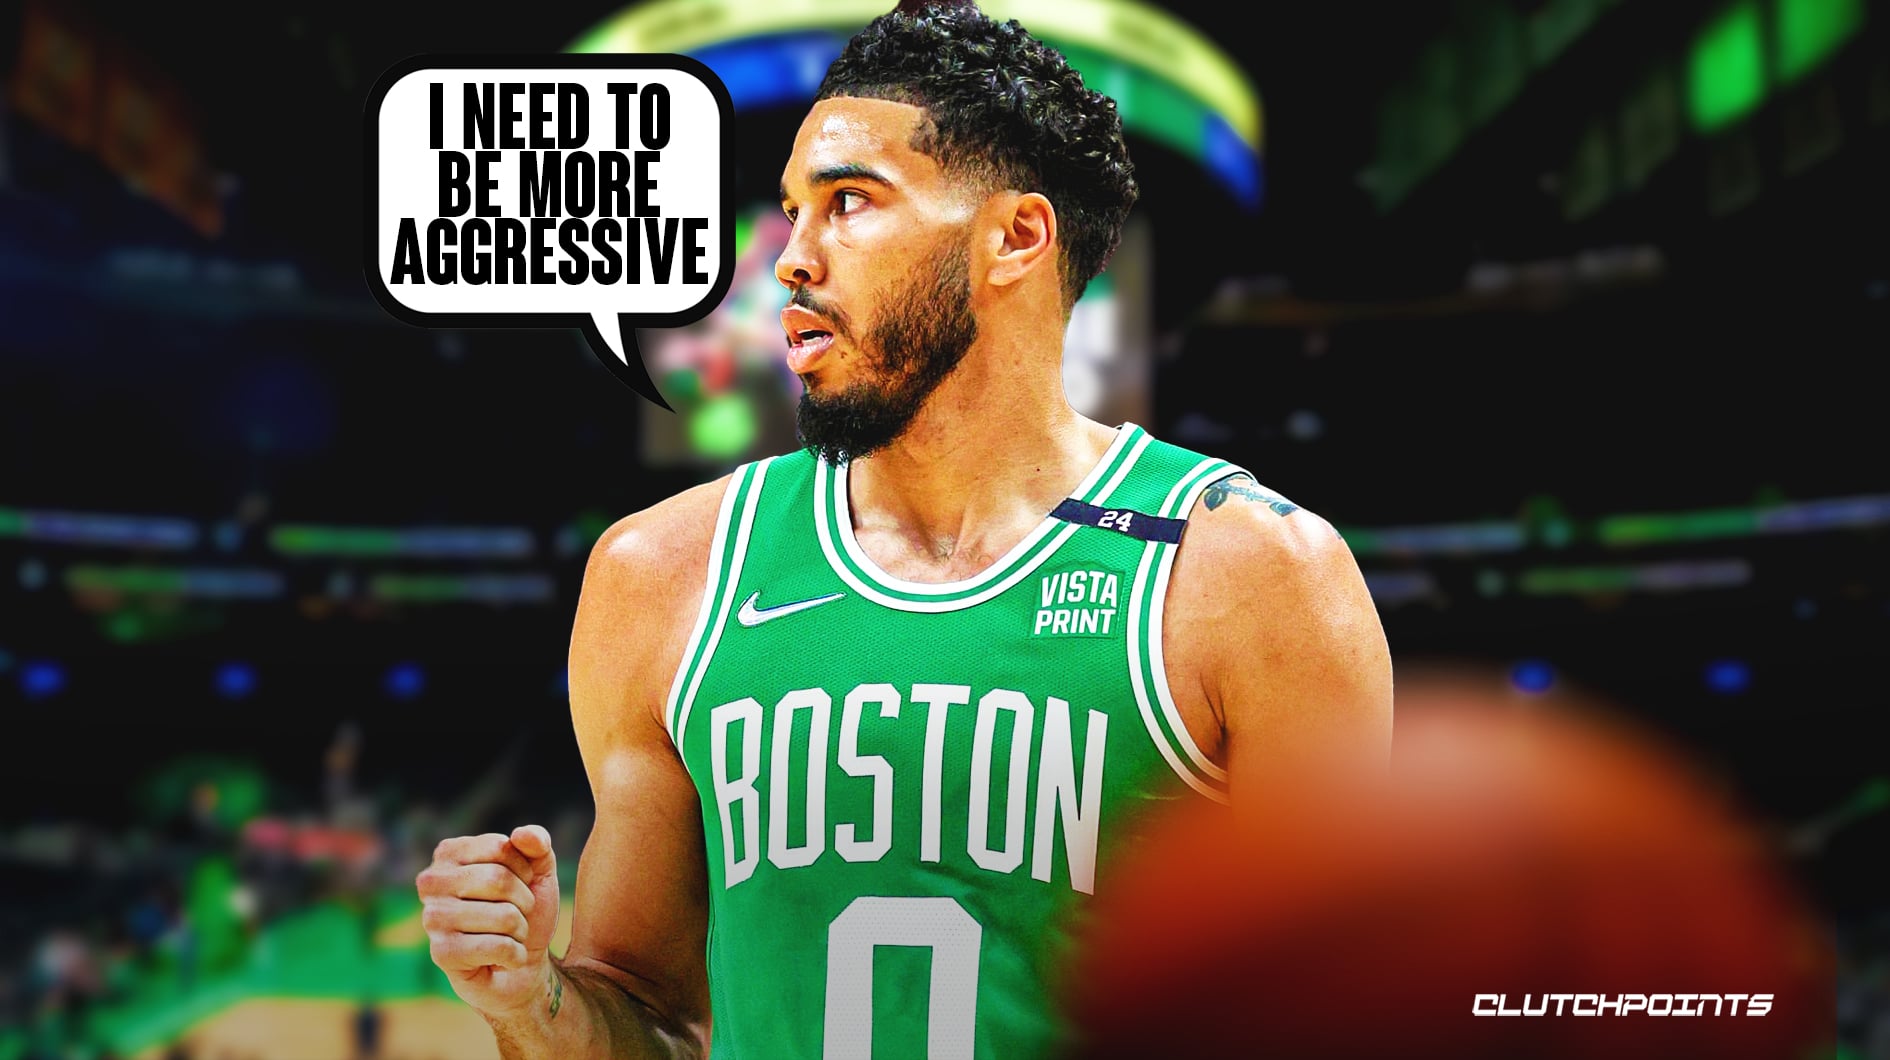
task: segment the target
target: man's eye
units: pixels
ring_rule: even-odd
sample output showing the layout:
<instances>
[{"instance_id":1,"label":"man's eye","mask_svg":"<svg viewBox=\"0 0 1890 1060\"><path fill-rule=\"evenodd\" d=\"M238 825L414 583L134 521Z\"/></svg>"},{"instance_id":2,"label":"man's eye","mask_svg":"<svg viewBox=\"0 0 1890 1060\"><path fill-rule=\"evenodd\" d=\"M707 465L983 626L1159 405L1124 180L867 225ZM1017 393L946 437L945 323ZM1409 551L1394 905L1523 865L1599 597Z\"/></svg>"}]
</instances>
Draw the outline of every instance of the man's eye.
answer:
<instances>
[{"instance_id":1,"label":"man's eye","mask_svg":"<svg viewBox=\"0 0 1890 1060\"><path fill-rule=\"evenodd\" d=\"M866 201L865 195L857 191L847 190L836 194L836 213L843 214L851 213L859 205L863 205Z\"/></svg>"}]
</instances>

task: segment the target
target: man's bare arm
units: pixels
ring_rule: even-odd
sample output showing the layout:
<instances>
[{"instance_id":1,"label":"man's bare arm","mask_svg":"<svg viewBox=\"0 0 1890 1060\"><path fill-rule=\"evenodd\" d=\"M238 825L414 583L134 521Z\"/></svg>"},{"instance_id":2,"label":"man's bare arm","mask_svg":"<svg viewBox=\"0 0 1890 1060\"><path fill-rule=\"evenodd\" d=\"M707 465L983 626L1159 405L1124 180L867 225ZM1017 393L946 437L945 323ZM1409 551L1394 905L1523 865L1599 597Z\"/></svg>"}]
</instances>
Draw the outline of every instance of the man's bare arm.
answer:
<instances>
[{"instance_id":1,"label":"man's bare arm","mask_svg":"<svg viewBox=\"0 0 1890 1060\"><path fill-rule=\"evenodd\" d=\"M679 793L662 749L617 749L594 767L588 760L598 817L580 860L572 941L563 959L547 970L553 984L542 1006L517 1018L490 1019L505 1060L579 1060L583 1058L699 1057L708 1055L708 1008L702 958L706 925L701 880L700 834L694 793L685 773ZM681 829L668 826L677 809L688 814ZM578 695L574 668L573 697Z\"/></svg>"},{"instance_id":2,"label":"man's bare arm","mask_svg":"<svg viewBox=\"0 0 1890 1060\"><path fill-rule=\"evenodd\" d=\"M706 875L697 794L660 720L668 687L695 620L706 573L708 548L725 480L692 490L614 525L592 549L573 626L569 672L573 726L595 802L595 824L580 861L571 944L562 960L552 959L542 948L550 933L543 906L556 904L555 861L528 836L522 868L510 866L532 894L509 892L527 914L514 937L534 943L498 955L498 966L454 968L448 964L485 959L490 937L468 934L467 905L455 896L436 899L443 913L434 917L435 956L454 978L455 989L488 1019L506 1060L580 1060L584 1058L701 1057L708 1052L709 1010L705 963ZM448 895L456 873L492 874L493 865L442 866L439 859L422 878L422 894ZM520 862L515 846L501 852ZM475 956L454 958L470 945Z\"/></svg>"},{"instance_id":3,"label":"man's bare arm","mask_svg":"<svg viewBox=\"0 0 1890 1060\"><path fill-rule=\"evenodd\" d=\"M1202 750L1227 767L1235 804L1250 804L1259 792L1301 782L1329 784L1355 774L1368 780L1389 766L1392 730L1392 667L1388 645L1374 604L1349 548L1329 523L1240 474L1209 487L1195 506L1169 583L1163 648L1177 704Z\"/></svg>"}]
</instances>

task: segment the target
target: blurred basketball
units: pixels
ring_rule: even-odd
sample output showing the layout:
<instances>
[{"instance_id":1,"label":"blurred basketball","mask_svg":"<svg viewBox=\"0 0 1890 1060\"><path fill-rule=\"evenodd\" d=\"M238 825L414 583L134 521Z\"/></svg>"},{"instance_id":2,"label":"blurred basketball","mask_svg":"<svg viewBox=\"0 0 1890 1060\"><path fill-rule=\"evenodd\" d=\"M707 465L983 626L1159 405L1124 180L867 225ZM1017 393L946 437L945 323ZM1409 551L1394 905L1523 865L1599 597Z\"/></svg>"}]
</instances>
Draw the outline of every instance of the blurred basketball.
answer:
<instances>
[{"instance_id":1,"label":"blurred basketball","mask_svg":"<svg viewBox=\"0 0 1890 1060\"><path fill-rule=\"evenodd\" d=\"M1081 1060L1158 1056L1731 1057L1788 1060L1832 1053L1833 1002L1825 930L1762 834L1681 754L1608 714L1564 704L1517 700L1468 681L1400 688L1393 769L1381 789L1303 786L1274 793L1254 812L1191 808L1162 822L1099 891L1067 995L1083 1039Z\"/></svg>"}]
</instances>

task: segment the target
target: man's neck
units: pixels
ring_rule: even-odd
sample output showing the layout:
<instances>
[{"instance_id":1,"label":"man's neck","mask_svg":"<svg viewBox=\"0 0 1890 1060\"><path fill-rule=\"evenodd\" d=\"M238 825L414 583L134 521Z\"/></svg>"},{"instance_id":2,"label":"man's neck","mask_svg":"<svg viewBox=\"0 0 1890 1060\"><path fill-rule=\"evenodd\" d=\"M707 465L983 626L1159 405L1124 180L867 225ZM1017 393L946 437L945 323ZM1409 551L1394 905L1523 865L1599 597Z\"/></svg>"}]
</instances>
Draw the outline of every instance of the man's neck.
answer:
<instances>
[{"instance_id":1,"label":"man's neck","mask_svg":"<svg viewBox=\"0 0 1890 1060\"><path fill-rule=\"evenodd\" d=\"M982 385L977 365L969 374L957 373L936 391L899 441L849 467L849 500L856 537L875 561L895 576L917 581L953 581L976 575L1022 540L1094 467L1115 436L1115 429L1080 416L1066 403L1058 379L1053 396L1043 386L1017 385L1015 370L996 372L1014 381L1008 389Z\"/></svg>"}]
</instances>

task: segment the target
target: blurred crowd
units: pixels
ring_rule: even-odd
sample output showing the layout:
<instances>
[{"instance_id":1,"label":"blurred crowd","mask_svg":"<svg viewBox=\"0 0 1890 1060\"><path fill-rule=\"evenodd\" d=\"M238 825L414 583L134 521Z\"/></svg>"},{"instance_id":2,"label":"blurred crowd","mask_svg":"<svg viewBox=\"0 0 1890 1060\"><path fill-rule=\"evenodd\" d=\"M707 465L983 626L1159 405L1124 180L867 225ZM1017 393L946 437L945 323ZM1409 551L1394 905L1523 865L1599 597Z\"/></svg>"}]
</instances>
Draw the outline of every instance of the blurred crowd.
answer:
<instances>
[{"instance_id":1,"label":"blurred crowd","mask_svg":"<svg viewBox=\"0 0 1890 1060\"><path fill-rule=\"evenodd\" d=\"M242 995L229 986L262 964L277 967L315 960L308 953L269 953L268 930L294 914L326 906L346 910L360 927L359 953L372 953L377 946L413 949L421 993L433 986L417 924L392 939L379 936L419 910L411 883L448 829L464 825L427 804L393 805L363 790L357 776L362 730L344 724L322 755L322 791L299 805L279 787L264 790L261 772L240 762L189 757L161 771L139 798L153 812L120 828L71 820L25 824L0 834L0 862L17 897L5 907L5 945L0 951L0 1060L86 1060L160 1055L166 1060L265 1060L221 1051L199 1054L181 1030ZM350 1032L360 1060L376 1057L382 1019L374 983L327 983L333 993L359 992ZM488 801L458 806L477 820ZM181 796L164 806L167 789Z\"/></svg>"}]
</instances>

